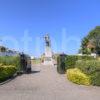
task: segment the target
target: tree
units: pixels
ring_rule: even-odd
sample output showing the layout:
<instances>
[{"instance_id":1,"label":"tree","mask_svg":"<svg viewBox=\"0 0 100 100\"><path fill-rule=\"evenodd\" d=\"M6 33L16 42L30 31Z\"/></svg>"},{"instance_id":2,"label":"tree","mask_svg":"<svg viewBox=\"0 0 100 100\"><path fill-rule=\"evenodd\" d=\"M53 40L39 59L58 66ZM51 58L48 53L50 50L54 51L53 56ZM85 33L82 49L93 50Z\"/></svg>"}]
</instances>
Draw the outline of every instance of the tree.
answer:
<instances>
[{"instance_id":1,"label":"tree","mask_svg":"<svg viewBox=\"0 0 100 100\"><path fill-rule=\"evenodd\" d=\"M2 46L0 46L0 52L6 52L7 48L6 48Z\"/></svg>"},{"instance_id":2,"label":"tree","mask_svg":"<svg viewBox=\"0 0 100 100\"><path fill-rule=\"evenodd\" d=\"M89 33L86 37L83 38L81 45L81 51L80 49L81 53L86 54L88 54L94 52L100 55L100 26L98 26L90 32Z\"/></svg>"},{"instance_id":3,"label":"tree","mask_svg":"<svg viewBox=\"0 0 100 100\"><path fill-rule=\"evenodd\" d=\"M87 47L87 44L89 41L87 37L83 37L85 38L83 39L81 45L81 49L79 51L80 53L85 54L89 54Z\"/></svg>"}]
</instances>

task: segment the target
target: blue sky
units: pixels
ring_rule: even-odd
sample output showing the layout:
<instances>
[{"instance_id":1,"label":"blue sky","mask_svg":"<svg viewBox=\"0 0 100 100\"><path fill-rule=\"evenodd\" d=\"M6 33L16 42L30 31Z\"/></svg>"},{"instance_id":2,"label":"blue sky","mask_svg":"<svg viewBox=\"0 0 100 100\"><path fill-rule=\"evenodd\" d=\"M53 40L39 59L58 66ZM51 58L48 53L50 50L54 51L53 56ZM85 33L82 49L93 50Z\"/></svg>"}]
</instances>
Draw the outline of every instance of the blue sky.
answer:
<instances>
[{"instance_id":1,"label":"blue sky","mask_svg":"<svg viewBox=\"0 0 100 100\"><path fill-rule=\"evenodd\" d=\"M59 53L64 52L68 54L76 54L80 46L80 42L83 37L92 29L96 26L100 25L100 0L0 0L0 36L2 40L2 44L10 48L25 52L31 55L38 56L42 53L44 52L44 45L43 36L47 33L49 33L51 38L52 44L52 48L54 52L58 52ZM25 35L27 35L26 37L26 41L28 36L30 41L26 42L25 43Z\"/></svg>"}]
</instances>

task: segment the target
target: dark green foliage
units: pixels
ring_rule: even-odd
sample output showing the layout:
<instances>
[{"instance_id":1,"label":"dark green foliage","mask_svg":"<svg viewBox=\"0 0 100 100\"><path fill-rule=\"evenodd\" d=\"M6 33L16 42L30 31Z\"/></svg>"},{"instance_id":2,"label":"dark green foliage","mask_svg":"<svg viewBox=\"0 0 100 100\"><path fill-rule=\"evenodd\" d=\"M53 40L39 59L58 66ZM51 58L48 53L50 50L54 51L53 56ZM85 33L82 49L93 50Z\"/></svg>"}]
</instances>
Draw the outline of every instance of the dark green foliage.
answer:
<instances>
[{"instance_id":1,"label":"dark green foliage","mask_svg":"<svg viewBox=\"0 0 100 100\"><path fill-rule=\"evenodd\" d=\"M11 65L15 66L19 71L20 69L20 57L18 56L0 56L0 63L4 65Z\"/></svg>"},{"instance_id":2,"label":"dark green foliage","mask_svg":"<svg viewBox=\"0 0 100 100\"><path fill-rule=\"evenodd\" d=\"M6 52L7 48L3 46L0 46L0 52Z\"/></svg>"},{"instance_id":3,"label":"dark green foliage","mask_svg":"<svg viewBox=\"0 0 100 100\"><path fill-rule=\"evenodd\" d=\"M84 72L84 73L89 75L94 73L100 71L100 61L92 60L90 61L77 61L77 62L75 66Z\"/></svg>"},{"instance_id":4,"label":"dark green foliage","mask_svg":"<svg viewBox=\"0 0 100 100\"><path fill-rule=\"evenodd\" d=\"M60 73L65 73L66 71L66 69L73 68L75 67L76 61L81 60L91 60L95 59L91 56L82 56L68 55L63 55L65 56L59 55L57 58L57 71Z\"/></svg>"},{"instance_id":5,"label":"dark green foliage","mask_svg":"<svg viewBox=\"0 0 100 100\"><path fill-rule=\"evenodd\" d=\"M98 54L100 54L100 26L98 26L90 32L89 33L86 37L84 37L82 41L81 46L80 52L84 54L88 54L94 52ZM92 49L90 53L90 51L88 51L87 45L90 41L92 45L95 46L94 50L92 52Z\"/></svg>"},{"instance_id":6,"label":"dark green foliage","mask_svg":"<svg viewBox=\"0 0 100 100\"><path fill-rule=\"evenodd\" d=\"M78 60L84 60L84 61L88 60L92 60L96 59L92 56L78 56Z\"/></svg>"},{"instance_id":7,"label":"dark green foliage","mask_svg":"<svg viewBox=\"0 0 100 100\"><path fill-rule=\"evenodd\" d=\"M18 73L21 69L20 58L19 56L0 56L0 82L4 81L12 76L18 71Z\"/></svg>"},{"instance_id":8,"label":"dark green foliage","mask_svg":"<svg viewBox=\"0 0 100 100\"><path fill-rule=\"evenodd\" d=\"M85 37L82 41L81 46L80 53L85 54L90 54L90 52L88 52L87 45L87 44L89 41L87 37Z\"/></svg>"},{"instance_id":9,"label":"dark green foliage","mask_svg":"<svg viewBox=\"0 0 100 100\"><path fill-rule=\"evenodd\" d=\"M93 60L95 58L91 56L81 56L69 55L70 56L66 56L66 69L73 68L75 67L76 61L81 60L85 60L83 61L89 60Z\"/></svg>"},{"instance_id":10,"label":"dark green foliage","mask_svg":"<svg viewBox=\"0 0 100 100\"><path fill-rule=\"evenodd\" d=\"M65 62L66 56L67 55L59 55L57 58L57 72L61 74L65 74L66 70L65 68L66 66Z\"/></svg>"},{"instance_id":11,"label":"dark green foliage","mask_svg":"<svg viewBox=\"0 0 100 100\"><path fill-rule=\"evenodd\" d=\"M58 63L57 70L58 72L62 74L63 73L64 74L66 70L72 68L76 68L80 69L83 73L89 76L91 80L91 84L94 85L100 86L100 61L99 61L93 57L91 56L80 56L68 55L70 56L66 55L68 56L64 56L64 60L62 60L62 56L58 56L57 63Z\"/></svg>"},{"instance_id":12,"label":"dark green foliage","mask_svg":"<svg viewBox=\"0 0 100 100\"><path fill-rule=\"evenodd\" d=\"M100 61L94 60L90 60L92 61L78 61L76 64L76 68L78 68L84 73L88 75L90 75L91 79L92 85L100 85Z\"/></svg>"},{"instance_id":13,"label":"dark green foliage","mask_svg":"<svg viewBox=\"0 0 100 100\"><path fill-rule=\"evenodd\" d=\"M17 70L16 67L15 67L11 65L7 66L3 65L0 65L0 82L2 82L14 75Z\"/></svg>"},{"instance_id":14,"label":"dark green foliage","mask_svg":"<svg viewBox=\"0 0 100 100\"><path fill-rule=\"evenodd\" d=\"M74 68L77 60L78 60L78 56L69 55L71 56L66 56L66 69L73 68Z\"/></svg>"},{"instance_id":15,"label":"dark green foliage","mask_svg":"<svg viewBox=\"0 0 100 100\"><path fill-rule=\"evenodd\" d=\"M96 73L91 74L92 85L100 86L100 71L98 72L99 71L95 72Z\"/></svg>"}]
</instances>

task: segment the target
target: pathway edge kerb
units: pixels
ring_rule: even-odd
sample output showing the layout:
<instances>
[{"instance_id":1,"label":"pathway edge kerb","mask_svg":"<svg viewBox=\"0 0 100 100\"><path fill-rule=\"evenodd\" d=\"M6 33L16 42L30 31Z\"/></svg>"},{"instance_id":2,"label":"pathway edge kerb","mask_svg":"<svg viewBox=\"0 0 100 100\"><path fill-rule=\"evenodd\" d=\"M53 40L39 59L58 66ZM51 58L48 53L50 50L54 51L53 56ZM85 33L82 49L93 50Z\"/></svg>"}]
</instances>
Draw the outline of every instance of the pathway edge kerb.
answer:
<instances>
[{"instance_id":1,"label":"pathway edge kerb","mask_svg":"<svg viewBox=\"0 0 100 100\"><path fill-rule=\"evenodd\" d=\"M17 73L15 74L10 78L5 81L0 83L0 86L5 84L13 80L18 76Z\"/></svg>"}]
</instances>

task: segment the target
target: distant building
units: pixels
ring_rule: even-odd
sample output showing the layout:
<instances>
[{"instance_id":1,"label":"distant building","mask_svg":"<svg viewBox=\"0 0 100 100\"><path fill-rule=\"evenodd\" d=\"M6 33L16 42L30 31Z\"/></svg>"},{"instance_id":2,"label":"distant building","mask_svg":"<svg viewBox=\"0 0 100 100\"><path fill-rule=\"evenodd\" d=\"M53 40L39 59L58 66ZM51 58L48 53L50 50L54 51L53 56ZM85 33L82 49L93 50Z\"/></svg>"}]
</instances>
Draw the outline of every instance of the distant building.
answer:
<instances>
[{"instance_id":1,"label":"distant building","mask_svg":"<svg viewBox=\"0 0 100 100\"><path fill-rule=\"evenodd\" d=\"M95 51L96 46L95 46L90 40L87 45L87 49L88 47L91 51L91 53L94 53Z\"/></svg>"}]
</instances>

